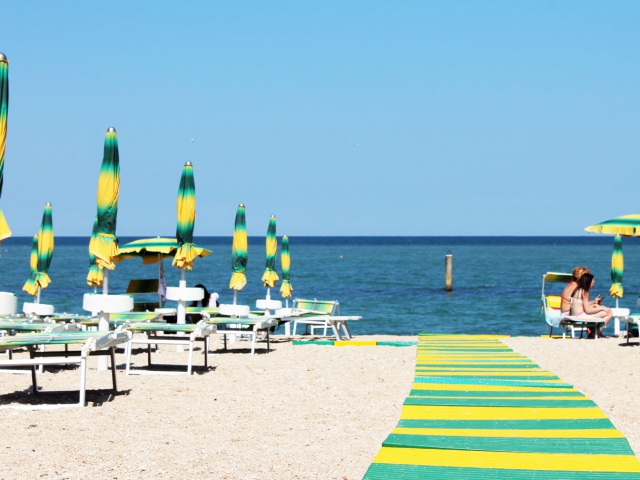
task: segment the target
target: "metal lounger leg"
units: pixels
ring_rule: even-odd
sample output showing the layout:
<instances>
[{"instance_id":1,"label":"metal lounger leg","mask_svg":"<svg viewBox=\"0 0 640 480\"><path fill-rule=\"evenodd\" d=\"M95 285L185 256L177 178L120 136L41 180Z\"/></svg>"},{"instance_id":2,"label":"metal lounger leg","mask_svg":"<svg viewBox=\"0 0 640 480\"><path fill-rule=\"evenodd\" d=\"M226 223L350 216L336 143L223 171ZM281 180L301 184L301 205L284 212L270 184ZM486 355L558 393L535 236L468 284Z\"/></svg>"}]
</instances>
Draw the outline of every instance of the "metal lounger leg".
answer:
<instances>
[{"instance_id":1,"label":"metal lounger leg","mask_svg":"<svg viewBox=\"0 0 640 480\"><path fill-rule=\"evenodd\" d=\"M110 350L111 363L112 377L113 389L114 393L117 393L117 385L116 372L115 351L115 347L112 347L108 350Z\"/></svg>"},{"instance_id":2,"label":"metal lounger leg","mask_svg":"<svg viewBox=\"0 0 640 480\"><path fill-rule=\"evenodd\" d=\"M195 342L195 338L190 341L189 348L189 354L188 361L187 374L191 376L192 370L192 365L193 347Z\"/></svg>"},{"instance_id":3,"label":"metal lounger leg","mask_svg":"<svg viewBox=\"0 0 640 480\"><path fill-rule=\"evenodd\" d=\"M81 358L81 366L80 364L81 372L80 386L79 399L79 406L84 407L86 404L86 381L87 359L86 354L87 353L83 352Z\"/></svg>"},{"instance_id":4,"label":"metal lounger leg","mask_svg":"<svg viewBox=\"0 0 640 480\"><path fill-rule=\"evenodd\" d=\"M205 339L205 350L204 354L205 370L208 370L208 364L209 346L210 336L206 336Z\"/></svg>"},{"instance_id":5,"label":"metal lounger leg","mask_svg":"<svg viewBox=\"0 0 640 480\"><path fill-rule=\"evenodd\" d=\"M127 342L126 363L126 375L129 375L130 373L131 354L132 348L132 341L133 339L131 335L128 342Z\"/></svg>"}]
</instances>

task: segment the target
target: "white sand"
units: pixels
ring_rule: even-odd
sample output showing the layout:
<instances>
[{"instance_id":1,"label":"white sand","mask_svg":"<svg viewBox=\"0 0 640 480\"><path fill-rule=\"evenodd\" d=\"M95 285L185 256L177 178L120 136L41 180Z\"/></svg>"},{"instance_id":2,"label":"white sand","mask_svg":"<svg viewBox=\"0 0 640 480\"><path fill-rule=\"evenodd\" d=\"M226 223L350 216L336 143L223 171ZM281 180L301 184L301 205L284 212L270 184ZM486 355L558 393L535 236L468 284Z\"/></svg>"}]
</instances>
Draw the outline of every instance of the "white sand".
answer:
<instances>
[{"instance_id":1,"label":"white sand","mask_svg":"<svg viewBox=\"0 0 640 480\"><path fill-rule=\"evenodd\" d=\"M122 370L117 371L120 393L114 398L107 394L88 393L89 407L40 411L0 410L0 422L3 426L0 444L0 479L21 478L170 478L287 479L292 478L353 480L362 477L386 437L398 422L402 405L411 388L415 363L416 347L364 347L294 346L288 341L272 343L274 352L249 356L247 342L237 342L230 351L210 357L215 370L190 376L126 376ZM0 374L0 402L25 403L30 397L30 375ZM39 385L46 391L76 389L79 382L78 370L39 374ZM93 358L87 381L89 389L110 388L110 373L94 370L97 360ZM178 354L167 347L153 358L157 363L186 362L186 354ZM413 337L379 337L357 337L361 340L374 339L417 340ZM146 354L141 352L134 356L137 364L146 365ZM50 402L61 396L41 394L42 401ZM69 402L78 402L76 393L63 398ZM198 351L195 362L201 365L202 359ZM121 364L125 357L118 355L117 360Z\"/></svg>"},{"instance_id":2,"label":"white sand","mask_svg":"<svg viewBox=\"0 0 640 480\"><path fill-rule=\"evenodd\" d=\"M565 381L569 383L596 402L613 423L627 438L637 457L640 458L640 350L637 337L632 339L630 347L626 346L626 339L609 338L596 340L576 339L520 338L503 339L504 343L530 358L542 368L554 372Z\"/></svg>"}]
</instances>

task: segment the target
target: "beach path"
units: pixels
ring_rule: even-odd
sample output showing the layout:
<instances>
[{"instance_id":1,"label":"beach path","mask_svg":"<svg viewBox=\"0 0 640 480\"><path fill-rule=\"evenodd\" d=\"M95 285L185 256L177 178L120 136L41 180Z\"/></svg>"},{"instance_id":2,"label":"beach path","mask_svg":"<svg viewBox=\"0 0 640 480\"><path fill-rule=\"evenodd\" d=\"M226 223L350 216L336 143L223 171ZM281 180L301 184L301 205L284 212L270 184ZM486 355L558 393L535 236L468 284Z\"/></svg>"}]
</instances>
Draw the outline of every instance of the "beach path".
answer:
<instances>
[{"instance_id":1,"label":"beach path","mask_svg":"<svg viewBox=\"0 0 640 480\"><path fill-rule=\"evenodd\" d=\"M386 439L364 478L369 480L386 479L449 478L578 479L640 479L640 465L627 440L593 401L549 371L544 370L527 357L516 352L500 341L498 336L422 334L419 338L415 378L412 390L403 405L400 422Z\"/></svg>"}]
</instances>

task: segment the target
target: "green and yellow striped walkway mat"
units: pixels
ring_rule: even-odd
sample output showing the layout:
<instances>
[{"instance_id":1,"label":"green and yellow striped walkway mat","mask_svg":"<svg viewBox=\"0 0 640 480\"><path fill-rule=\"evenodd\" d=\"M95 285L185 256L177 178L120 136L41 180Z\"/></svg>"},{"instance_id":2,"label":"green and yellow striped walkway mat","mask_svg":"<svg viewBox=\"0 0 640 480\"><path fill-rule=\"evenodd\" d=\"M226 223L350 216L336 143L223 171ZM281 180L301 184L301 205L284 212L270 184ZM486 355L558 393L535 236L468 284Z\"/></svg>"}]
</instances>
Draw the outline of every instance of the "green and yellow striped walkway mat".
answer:
<instances>
[{"instance_id":1,"label":"green and yellow striped walkway mat","mask_svg":"<svg viewBox=\"0 0 640 480\"><path fill-rule=\"evenodd\" d=\"M415 380L409 396L404 403L399 424L386 439L365 476L365 480L408 479L500 478L548 480L555 479L640 479L640 464L626 440L594 402L550 372L543 370L529 359L515 352L501 342L498 336L444 335L421 334L418 345Z\"/></svg>"},{"instance_id":2,"label":"green and yellow striped walkway mat","mask_svg":"<svg viewBox=\"0 0 640 480\"><path fill-rule=\"evenodd\" d=\"M403 347L414 346L418 344L418 342L406 341L365 341L349 340L343 341L321 340L295 340L292 342L294 346L309 345L335 346L339 347L356 346L384 346Z\"/></svg>"}]
</instances>

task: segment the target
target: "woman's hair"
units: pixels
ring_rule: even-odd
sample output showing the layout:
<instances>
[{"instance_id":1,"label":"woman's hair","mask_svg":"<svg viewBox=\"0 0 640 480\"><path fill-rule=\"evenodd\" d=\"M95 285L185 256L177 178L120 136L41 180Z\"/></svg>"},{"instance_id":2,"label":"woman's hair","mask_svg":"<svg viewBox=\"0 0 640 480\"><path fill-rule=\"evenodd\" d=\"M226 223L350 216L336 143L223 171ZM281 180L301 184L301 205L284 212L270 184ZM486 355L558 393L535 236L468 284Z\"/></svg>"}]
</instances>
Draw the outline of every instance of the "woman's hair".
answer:
<instances>
[{"instance_id":1,"label":"woman's hair","mask_svg":"<svg viewBox=\"0 0 640 480\"><path fill-rule=\"evenodd\" d=\"M581 289L585 292L589 292L593 281L594 277L592 274L588 273L584 273L580 278L578 282L578 287L576 291Z\"/></svg>"},{"instance_id":2,"label":"woman's hair","mask_svg":"<svg viewBox=\"0 0 640 480\"><path fill-rule=\"evenodd\" d=\"M590 274L590 270L586 267L580 266L574 268L572 272L573 278L577 283L584 274Z\"/></svg>"},{"instance_id":3,"label":"woman's hair","mask_svg":"<svg viewBox=\"0 0 640 480\"><path fill-rule=\"evenodd\" d=\"M205 286L201 284L198 284L194 287L198 288L202 288L204 292L204 297L202 300L202 306L204 307L208 307L209 305L210 294Z\"/></svg>"}]
</instances>

